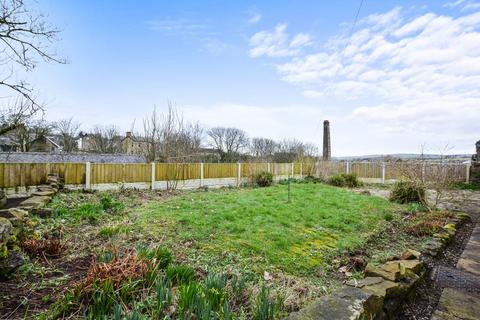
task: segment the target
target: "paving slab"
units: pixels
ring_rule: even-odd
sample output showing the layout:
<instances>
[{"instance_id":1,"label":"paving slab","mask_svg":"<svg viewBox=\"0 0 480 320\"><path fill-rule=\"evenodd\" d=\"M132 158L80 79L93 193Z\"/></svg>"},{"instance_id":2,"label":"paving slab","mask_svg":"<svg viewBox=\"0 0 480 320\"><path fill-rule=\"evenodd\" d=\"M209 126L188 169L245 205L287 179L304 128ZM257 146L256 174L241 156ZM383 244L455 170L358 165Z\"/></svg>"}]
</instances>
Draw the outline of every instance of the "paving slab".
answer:
<instances>
[{"instance_id":1,"label":"paving slab","mask_svg":"<svg viewBox=\"0 0 480 320\"><path fill-rule=\"evenodd\" d=\"M457 268L464 271L475 275L480 277L480 225L478 222L473 231L470 239L468 243L457 264Z\"/></svg>"},{"instance_id":2,"label":"paving slab","mask_svg":"<svg viewBox=\"0 0 480 320\"><path fill-rule=\"evenodd\" d=\"M478 320L480 316L480 294L465 292L459 289L445 288L440 299L438 307L432 316L431 320Z\"/></svg>"}]
</instances>

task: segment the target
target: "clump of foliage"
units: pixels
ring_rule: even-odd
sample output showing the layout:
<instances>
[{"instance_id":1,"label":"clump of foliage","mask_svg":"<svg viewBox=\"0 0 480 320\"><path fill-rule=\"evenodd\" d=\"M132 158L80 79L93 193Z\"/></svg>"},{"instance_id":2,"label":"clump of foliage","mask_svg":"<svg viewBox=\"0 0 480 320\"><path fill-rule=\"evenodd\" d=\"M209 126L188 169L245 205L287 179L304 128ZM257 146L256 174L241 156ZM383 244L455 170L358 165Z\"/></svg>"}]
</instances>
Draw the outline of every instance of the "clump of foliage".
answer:
<instances>
[{"instance_id":1,"label":"clump of foliage","mask_svg":"<svg viewBox=\"0 0 480 320\"><path fill-rule=\"evenodd\" d=\"M194 278L195 274L194 270L190 267L185 265L171 265L173 266L169 266L166 270L166 275L169 280L176 284L187 284L191 282Z\"/></svg>"},{"instance_id":2,"label":"clump of foliage","mask_svg":"<svg viewBox=\"0 0 480 320\"><path fill-rule=\"evenodd\" d=\"M474 190L480 190L480 185L472 183L458 182L454 182L456 183L453 183L449 186L453 189L466 190L476 191Z\"/></svg>"},{"instance_id":3,"label":"clump of foliage","mask_svg":"<svg viewBox=\"0 0 480 320\"><path fill-rule=\"evenodd\" d=\"M390 200L401 204L414 203L425 203L425 193L426 191L424 186L420 184L415 183L411 181L400 181L395 183L391 191Z\"/></svg>"},{"instance_id":4,"label":"clump of foliage","mask_svg":"<svg viewBox=\"0 0 480 320\"><path fill-rule=\"evenodd\" d=\"M107 195L104 195L100 200L100 204L103 210L106 211L114 212L115 213L120 212L124 209L124 205L121 202L117 201L116 201L111 197Z\"/></svg>"},{"instance_id":5,"label":"clump of foliage","mask_svg":"<svg viewBox=\"0 0 480 320\"><path fill-rule=\"evenodd\" d=\"M33 238L24 240L21 245L23 250L31 257L35 257L39 256L40 257L44 256L51 257L56 257L60 256L63 252L65 247L60 239L50 238L46 238L36 239Z\"/></svg>"},{"instance_id":6,"label":"clump of foliage","mask_svg":"<svg viewBox=\"0 0 480 320\"><path fill-rule=\"evenodd\" d=\"M281 308L283 301L281 297L277 296L275 300L270 297L270 290L264 284L260 291L255 300L255 307L253 315L253 319L258 320L270 320L279 319L281 312Z\"/></svg>"},{"instance_id":7,"label":"clump of foliage","mask_svg":"<svg viewBox=\"0 0 480 320\"><path fill-rule=\"evenodd\" d=\"M361 186L361 182L358 179L357 175L353 173L340 173L332 176L328 178L327 183L334 186L343 187L347 187L352 188L356 187Z\"/></svg>"},{"instance_id":8,"label":"clump of foliage","mask_svg":"<svg viewBox=\"0 0 480 320\"><path fill-rule=\"evenodd\" d=\"M447 222L448 218L452 216L451 213L444 211L429 211L415 214L406 229L406 232L417 237L430 236L439 231Z\"/></svg>"},{"instance_id":9,"label":"clump of foliage","mask_svg":"<svg viewBox=\"0 0 480 320\"><path fill-rule=\"evenodd\" d=\"M303 179L304 182L309 183L319 183L323 181L319 178L309 175L307 176Z\"/></svg>"},{"instance_id":10,"label":"clump of foliage","mask_svg":"<svg viewBox=\"0 0 480 320\"><path fill-rule=\"evenodd\" d=\"M264 171L257 173L255 176L255 184L261 187L267 187L272 185L273 183L273 177L272 173L265 171Z\"/></svg>"}]
</instances>

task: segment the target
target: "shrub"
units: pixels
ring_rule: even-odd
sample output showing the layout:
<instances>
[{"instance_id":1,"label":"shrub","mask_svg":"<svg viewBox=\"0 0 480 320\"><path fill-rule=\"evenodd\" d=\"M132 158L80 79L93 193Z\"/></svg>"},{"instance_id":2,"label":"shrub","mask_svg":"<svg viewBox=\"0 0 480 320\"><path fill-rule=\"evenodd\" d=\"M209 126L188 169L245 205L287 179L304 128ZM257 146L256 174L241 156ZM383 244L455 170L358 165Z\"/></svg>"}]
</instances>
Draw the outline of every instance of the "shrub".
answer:
<instances>
[{"instance_id":1,"label":"shrub","mask_svg":"<svg viewBox=\"0 0 480 320\"><path fill-rule=\"evenodd\" d=\"M331 185L341 187L351 187L349 188L357 187L361 185L361 183L358 179L356 174L352 173L339 173L341 174L336 174L330 177L327 182Z\"/></svg>"},{"instance_id":2,"label":"shrub","mask_svg":"<svg viewBox=\"0 0 480 320\"><path fill-rule=\"evenodd\" d=\"M419 203L424 203L425 199L425 187L419 184L417 184L411 181L401 181L396 183L395 184L391 192L390 196L390 200L402 204L410 203L414 202Z\"/></svg>"},{"instance_id":3,"label":"shrub","mask_svg":"<svg viewBox=\"0 0 480 320\"><path fill-rule=\"evenodd\" d=\"M260 172L255 175L255 179L256 185L260 186L261 187L267 187L272 185L273 181L273 177L272 173L264 171L263 171L261 172Z\"/></svg>"}]
</instances>

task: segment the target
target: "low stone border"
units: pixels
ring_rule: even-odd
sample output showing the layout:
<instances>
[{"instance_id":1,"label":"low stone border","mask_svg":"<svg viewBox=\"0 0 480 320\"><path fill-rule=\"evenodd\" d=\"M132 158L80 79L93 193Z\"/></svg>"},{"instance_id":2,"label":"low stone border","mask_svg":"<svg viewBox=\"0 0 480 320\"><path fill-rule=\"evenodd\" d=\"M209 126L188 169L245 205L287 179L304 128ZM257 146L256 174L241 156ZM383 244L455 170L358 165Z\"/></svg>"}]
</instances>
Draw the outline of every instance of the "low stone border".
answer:
<instances>
[{"instance_id":1,"label":"low stone border","mask_svg":"<svg viewBox=\"0 0 480 320\"><path fill-rule=\"evenodd\" d=\"M0 210L0 279L6 278L21 265L25 262L19 246L19 240L28 236L28 230L31 229L32 222L29 218L29 214L36 214L42 216L46 216L51 214L51 209L45 208L52 198L58 191L63 186L60 179L57 175L49 175L47 178L47 184L39 186L37 191L33 192L30 198L23 201L15 208L3 209Z\"/></svg>"},{"instance_id":2,"label":"low stone border","mask_svg":"<svg viewBox=\"0 0 480 320\"><path fill-rule=\"evenodd\" d=\"M350 280L341 288L332 294L323 297L297 312L290 314L286 319L291 320L341 320L346 319L350 320L361 319L389 319L394 318L396 312L403 302L413 291L417 283L426 273L426 265L422 260L422 255L437 256L454 237L457 229L470 216L463 213L457 213L454 218L449 219L447 223L440 232L436 233L427 245L427 249L422 253L409 249L404 252L401 257L396 257L380 266L375 266L369 263L365 270L365 278L360 280Z\"/></svg>"}]
</instances>

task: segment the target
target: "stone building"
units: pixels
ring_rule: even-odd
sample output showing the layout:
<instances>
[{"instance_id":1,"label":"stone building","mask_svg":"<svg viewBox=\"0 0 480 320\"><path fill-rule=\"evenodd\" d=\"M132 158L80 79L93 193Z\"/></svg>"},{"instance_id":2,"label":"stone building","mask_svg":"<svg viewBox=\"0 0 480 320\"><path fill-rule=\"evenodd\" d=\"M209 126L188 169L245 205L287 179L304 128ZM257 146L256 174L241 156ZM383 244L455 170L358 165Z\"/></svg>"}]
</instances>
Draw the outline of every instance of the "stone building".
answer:
<instances>
[{"instance_id":1,"label":"stone building","mask_svg":"<svg viewBox=\"0 0 480 320\"><path fill-rule=\"evenodd\" d=\"M61 152L62 148L60 144L55 141L52 137L46 136L40 136L40 137L32 141L29 148L29 151L34 152Z\"/></svg>"},{"instance_id":2,"label":"stone building","mask_svg":"<svg viewBox=\"0 0 480 320\"><path fill-rule=\"evenodd\" d=\"M480 185L480 140L476 142L476 155L475 153L472 157L470 172L470 182L473 183Z\"/></svg>"},{"instance_id":3,"label":"stone building","mask_svg":"<svg viewBox=\"0 0 480 320\"><path fill-rule=\"evenodd\" d=\"M141 137L137 137L132 134L132 132L126 132L126 136L122 139L121 143L122 147L122 152L125 154L145 154L145 153L148 148L148 143L145 139Z\"/></svg>"}]
</instances>

